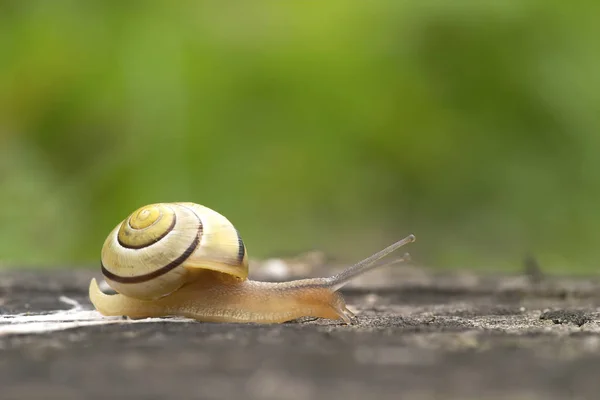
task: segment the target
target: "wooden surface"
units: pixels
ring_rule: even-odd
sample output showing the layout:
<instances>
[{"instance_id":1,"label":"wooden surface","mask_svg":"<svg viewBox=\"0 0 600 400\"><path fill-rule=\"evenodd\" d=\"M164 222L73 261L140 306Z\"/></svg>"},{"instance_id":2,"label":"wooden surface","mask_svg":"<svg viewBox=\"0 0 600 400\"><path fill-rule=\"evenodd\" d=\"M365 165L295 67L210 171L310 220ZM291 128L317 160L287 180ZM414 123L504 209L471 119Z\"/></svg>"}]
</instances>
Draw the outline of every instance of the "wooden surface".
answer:
<instances>
[{"instance_id":1,"label":"wooden surface","mask_svg":"<svg viewBox=\"0 0 600 400\"><path fill-rule=\"evenodd\" d=\"M94 315L86 296L89 280L97 271L55 271L49 272L9 271L0 273L0 399L178 399L362 399L597 399L600 392L600 284L592 279L543 278L534 284L527 276L501 277L471 275L435 276L415 268L373 273L344 292L348 302L358 313L356 324L349 327L333 321L309 319L271 326L197 323L167 319L134 323L121 319L116 323L87 326L65 325L72 316Z\"/></svg>"}]
</instances>

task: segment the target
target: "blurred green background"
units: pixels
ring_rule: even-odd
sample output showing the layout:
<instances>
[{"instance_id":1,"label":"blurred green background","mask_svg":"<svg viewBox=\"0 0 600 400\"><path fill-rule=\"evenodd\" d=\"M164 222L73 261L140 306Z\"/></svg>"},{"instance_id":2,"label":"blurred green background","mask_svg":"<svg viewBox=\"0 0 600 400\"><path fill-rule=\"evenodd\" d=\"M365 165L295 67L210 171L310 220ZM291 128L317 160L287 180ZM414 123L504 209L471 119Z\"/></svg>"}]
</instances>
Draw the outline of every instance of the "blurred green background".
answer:
<instances>
[{"instance_id":1,"label":"blurred green background","mask_svg":"<svg viewBox=\"0 0 600 400\"><path fill-rule=\"evenodd\" d=\"M292 255L316 249L348 262L355 261L412 232L418 239L408 250L418 264L442 268L521 269L525 255L534 254L548 271L596 273L600 251L600 113L600 31L598 3L589 2L587 8L544 1L387 1L359 2L158 2L6 1L0 3L0 255L1 265L77 265L97 267L101 244L110 230L137 207L152 202L194 201L225 214L242 233L252 257Z\"/></svg>"}]
</instances>

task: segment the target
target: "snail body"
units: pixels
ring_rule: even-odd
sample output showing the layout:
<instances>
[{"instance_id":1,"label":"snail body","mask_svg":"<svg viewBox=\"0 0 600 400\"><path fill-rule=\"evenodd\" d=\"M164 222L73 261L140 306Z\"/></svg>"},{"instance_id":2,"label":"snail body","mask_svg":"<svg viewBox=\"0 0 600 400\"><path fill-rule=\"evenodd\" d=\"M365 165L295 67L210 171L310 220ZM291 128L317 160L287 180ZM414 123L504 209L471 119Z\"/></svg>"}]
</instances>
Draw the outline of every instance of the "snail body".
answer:
<instances>
[{"instance_id":1,"label":"snail body","mask_svg":"<svg viewBox=\"0 0 600 400\"><path fill-rule=\"evenodd\" d=\"M325 318L351 323L352 315L338 290L356 276L378 266L377 261L398 248L415 240L414 235L410 235L337 274L329 277L293 280L288 282L261 282L248 279L249 268L247 249L238 231L227 218L213 210L195 203L180 202L152 204L139 208L113 229L105 240L101 253L101 270L106 283L118 293L111 295L102 292L93 278L89 286L89 297L96 310L106 316L126 316L133 319L153 317L180 316L207 322L233 322L280 323L306 316Z\"/></svg>"}]
</instances>

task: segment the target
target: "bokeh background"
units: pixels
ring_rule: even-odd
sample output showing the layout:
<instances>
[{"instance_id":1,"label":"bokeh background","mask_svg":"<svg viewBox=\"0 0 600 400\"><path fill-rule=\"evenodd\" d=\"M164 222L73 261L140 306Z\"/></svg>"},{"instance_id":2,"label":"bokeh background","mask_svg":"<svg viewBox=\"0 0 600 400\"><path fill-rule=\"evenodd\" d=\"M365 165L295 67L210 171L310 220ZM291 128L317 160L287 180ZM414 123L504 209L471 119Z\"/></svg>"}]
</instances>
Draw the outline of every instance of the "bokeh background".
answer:
<instances>
[{"instance_id":1,"label":"bokeh background","mask_svg":"<svg viewBox=\"0 0 600 400\"><path fill-rule=\"evenodd\" d=\"M534 255L546 270L561 273L596 273L600 256L600 31L598 2L583 7L544 1L388 1L356 2L162 2L4 1L0 3L0 256L2 266L97 266L101 244L110 230L135 208L151 202L195 201L223 213L239 228L253 257L292 255L319 249L340 260L353 262L412 232L418 237L409 250L417 263L438 268L522 269L525 256Z\"/></svg>"}]
</instances>

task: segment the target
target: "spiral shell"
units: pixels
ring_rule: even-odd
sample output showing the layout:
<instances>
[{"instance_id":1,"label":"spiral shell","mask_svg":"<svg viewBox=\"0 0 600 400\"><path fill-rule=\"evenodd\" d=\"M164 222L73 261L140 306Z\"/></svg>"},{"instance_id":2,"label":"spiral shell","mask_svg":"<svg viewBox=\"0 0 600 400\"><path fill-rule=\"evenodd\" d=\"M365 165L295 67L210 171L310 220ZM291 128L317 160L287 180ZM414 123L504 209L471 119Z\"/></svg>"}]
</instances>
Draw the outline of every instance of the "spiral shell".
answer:
<instances>
[{"instance_id":1,"label":"spiral shell","mask_svg":"<svg viewBox=\"0 0 600 400\"><path fill-rule=\"evenodd\" d=\"M228 219L213 210L196 203L178 203L160 203L147 205L135 211L113 229L106 239L101 252L101 268L106 282L116 291L127 296L144 300L156 299L172 293L192 278L199 269L207 269L228 274L244 280L248 275L248 260L246 248L238 232Z\"/></svg>"}]
</instances>

